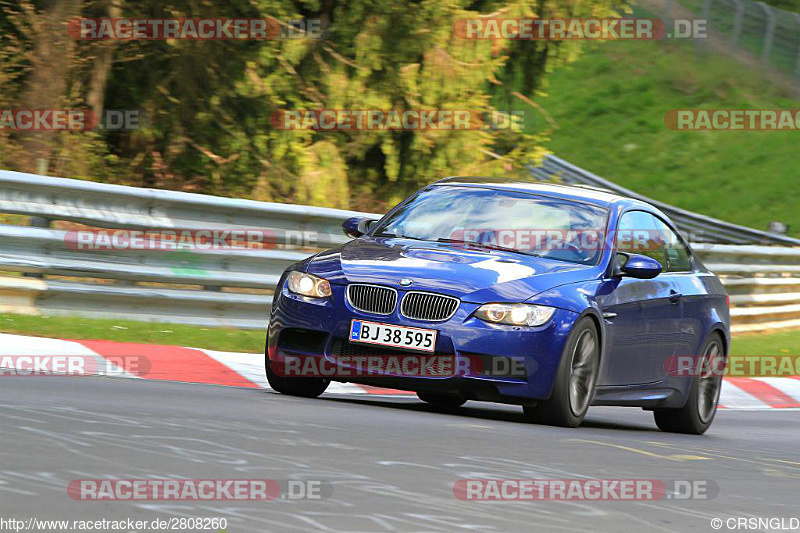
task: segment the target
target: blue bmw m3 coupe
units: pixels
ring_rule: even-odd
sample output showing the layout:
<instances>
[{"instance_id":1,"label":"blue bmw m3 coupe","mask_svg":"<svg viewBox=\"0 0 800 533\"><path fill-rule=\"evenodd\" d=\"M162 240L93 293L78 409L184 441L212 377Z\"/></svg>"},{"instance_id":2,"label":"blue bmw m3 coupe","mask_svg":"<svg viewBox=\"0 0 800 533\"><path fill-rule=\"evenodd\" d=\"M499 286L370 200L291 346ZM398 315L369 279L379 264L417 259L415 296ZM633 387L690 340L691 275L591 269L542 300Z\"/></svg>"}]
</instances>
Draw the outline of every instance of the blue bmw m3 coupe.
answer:
<instances>
[{"instance_id":1,"label":"blue bmw m3 coupe","mask_svg":"<svg viewBox=\"0 0 800 533\"><path fill-rule=\"evenodd\" d=\"M446 409L455 409L470 399L521 405L527 418L541 423L572 427L579 426L591 405L633 406L653 411L656 424L662 431L702 434L715 417L722 379L719 362L724 366L730 340L729 301L720 280L703 266L666 215L647 203L593 189L485 178L447 178L419 190L379 220L353 218L342 225L353 241L315 255L286 269L276 288L268 331L266 374L272 389L292 396L317 397L331 381L352 382L415 391L421 400ZM371 357L396 358L395 366L366 363ZM291 360L303 361L304 372L286 372ZM454 363L443 372L442 361Z\"/></svg>"}]
</instances>

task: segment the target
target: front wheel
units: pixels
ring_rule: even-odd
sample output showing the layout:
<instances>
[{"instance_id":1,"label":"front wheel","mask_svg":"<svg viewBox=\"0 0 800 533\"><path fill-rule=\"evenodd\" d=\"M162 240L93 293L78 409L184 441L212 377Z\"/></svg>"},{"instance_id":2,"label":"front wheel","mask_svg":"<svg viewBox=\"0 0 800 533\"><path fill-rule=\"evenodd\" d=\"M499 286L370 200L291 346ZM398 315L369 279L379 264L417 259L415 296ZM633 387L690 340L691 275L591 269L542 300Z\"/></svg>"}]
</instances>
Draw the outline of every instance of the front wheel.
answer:
<instances>
[{"instance_id":1,"label":"front wheel","mask_svg":"<svg viewBox=\"0 0 800 533\"><path fill-rule=\"evenodd\" d=\"M524 412L529 420L557 426L576 427L583 421L594 396L595 386L599 372L600 350L599 334L593 320L584 316L574 327L565 345L556 375L552 393L549 399L540 402L534 406L523 406Z\"/></svg>"},{"instance_id":2,"label":"front wheel","mask_svg":"<svg viewBox=\"0 0 800 533\"><path fill-rule=\"evenodd\" d=\"M277 375L273 370L271 366L272 362L267 356L265 367L267 380L271 388L276 391L283 394L307 398L315 398L321 395L328 387L330 380L321 378L311 377L286 377Z\"/></svg>"},{"instance_id":3,"label":"front wheel","mask_svg":"<svg viewBox=\"0 0 800 533\"><path fill-rule=\"evenodd\" d=\"M715 332L708 337L700 350L704 361L697 367L704 369L701 373L693 377L686 404L682 408L676 409L654 409L654 416L656 424L661 431L702 435L709 427L713 421L716 412L722 384L722 373L717 370L716 358L724 357L723 343L721 335Z\"/></svg>"}]
</instances>

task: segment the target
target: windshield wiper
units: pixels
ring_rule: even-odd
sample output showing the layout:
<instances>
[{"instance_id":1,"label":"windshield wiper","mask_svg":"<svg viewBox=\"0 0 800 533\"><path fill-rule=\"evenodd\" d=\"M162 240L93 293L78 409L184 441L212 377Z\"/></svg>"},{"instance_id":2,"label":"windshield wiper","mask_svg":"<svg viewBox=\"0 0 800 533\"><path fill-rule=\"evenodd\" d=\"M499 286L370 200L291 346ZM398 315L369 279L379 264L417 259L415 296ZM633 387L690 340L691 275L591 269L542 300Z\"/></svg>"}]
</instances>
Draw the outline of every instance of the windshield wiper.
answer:
<instances>
[{"instance_id":1,"label":"windshield wiper","mask_svg":"<svg viewBox=\"0 0 800 533\"><path fill-rule=\"evenodd\" d=\"M422 238L403 235L397 234L381 233L371 235L374 237L384 237L397 238L414 240L421 241L427 241L427 239L422 239Z\"/></svg>"},{"instance_id":2,"label":"windshield wiper","mask_svg":"<svg viewBox=\"0 0 800 533\"><path fill-rule=\"evenodd\" d=\"M517 249L505 247L494 244L478 242L479 241L470 241L458 239L440 238L436 242L472 245L477 246L484 249L504 251L528 256L539 257L539 255L522 251Z\"/></svg>"}]
</instances>

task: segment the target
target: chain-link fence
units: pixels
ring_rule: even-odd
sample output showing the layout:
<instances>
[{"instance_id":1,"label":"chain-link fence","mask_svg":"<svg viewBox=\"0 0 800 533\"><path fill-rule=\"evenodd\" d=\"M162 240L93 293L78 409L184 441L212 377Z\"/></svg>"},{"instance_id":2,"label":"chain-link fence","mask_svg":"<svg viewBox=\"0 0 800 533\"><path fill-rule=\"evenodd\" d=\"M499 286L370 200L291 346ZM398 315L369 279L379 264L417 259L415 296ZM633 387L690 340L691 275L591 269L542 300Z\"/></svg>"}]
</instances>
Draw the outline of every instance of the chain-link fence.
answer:
<instances>
[{"instance_id":1,"label":"chain-link fence","mask_svg":"<svg viewBox=\"0 0 800 533\"><path fill-rule=\"evenodd\" d=\"M720 45L733 54L739 54L760 60L764 64L774 68L793 79L796 84L800 85L800 14L778 9L761 2L749 0L664 0L661 4L662 16L665 20L688 18L707 21L708 39L713 39L715 45Z\"/></svg>"}]
</instances>

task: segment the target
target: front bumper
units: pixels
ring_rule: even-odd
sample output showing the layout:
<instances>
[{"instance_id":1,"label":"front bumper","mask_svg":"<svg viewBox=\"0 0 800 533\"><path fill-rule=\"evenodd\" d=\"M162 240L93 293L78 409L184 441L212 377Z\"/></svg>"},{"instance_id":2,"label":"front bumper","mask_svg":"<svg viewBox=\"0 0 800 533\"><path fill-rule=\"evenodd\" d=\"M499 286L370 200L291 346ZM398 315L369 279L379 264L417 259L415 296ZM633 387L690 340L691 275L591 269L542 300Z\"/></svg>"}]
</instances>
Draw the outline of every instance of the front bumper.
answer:
<instances>
[{"instance_id":1,"label":"front bumper","mask_svg":"<svg viewBox=\"0 0 800 533\"><path fill-rule=\"evenodd\" d=\"M524 377L487 375L472 368L462 375L443 377L417 377L377 375L348 378L332 377L337 381L348 381L406 390L427 390L458 393L469 399L515 403L548 398L552 390L554 378L567 337L578 317L574 312L558 309L545 325L538 327L526 327L490 324L471 316L480 304L462 302L454 316L444 322L432 322L409 319L400 315L397 308L391 315L378 315L359 311L351 307L345 297L345 285L332 285L333 296L323 300L306 298L289 292L283 284L275 293L269 327L267 358L275 360L287 355L297 355L323 357L333 362L343 343L348 343L352 318L403 326L438 330L435 352L475 361L475 357L508 358L524 368ZM397 289L401 299L405 290Z\"/></svg>"}]
</instances>

